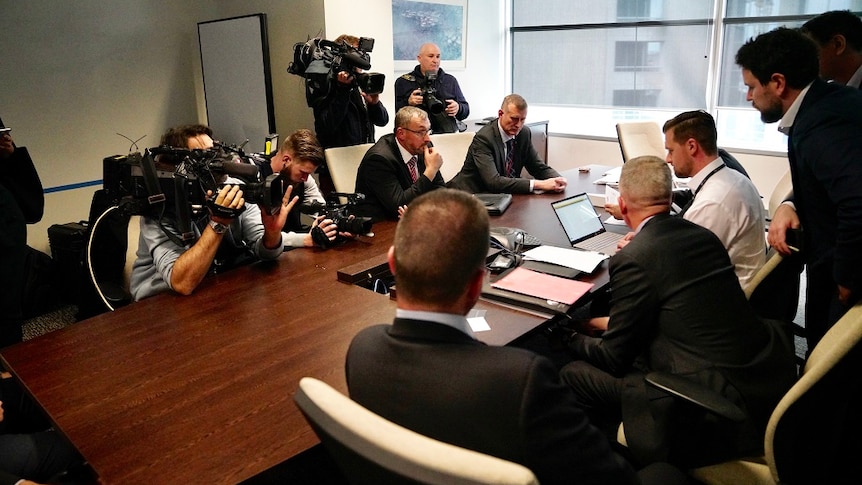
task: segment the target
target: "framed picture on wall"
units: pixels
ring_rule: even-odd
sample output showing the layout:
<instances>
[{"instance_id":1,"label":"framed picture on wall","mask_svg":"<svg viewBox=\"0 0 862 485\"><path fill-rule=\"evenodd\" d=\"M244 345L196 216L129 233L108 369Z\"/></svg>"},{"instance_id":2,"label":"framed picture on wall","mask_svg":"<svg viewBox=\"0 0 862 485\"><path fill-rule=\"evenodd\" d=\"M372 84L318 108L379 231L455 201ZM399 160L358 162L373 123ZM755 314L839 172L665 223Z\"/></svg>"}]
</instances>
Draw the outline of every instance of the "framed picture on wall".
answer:
<instances>
[{"instance_id":1,"label":"framed picture on wall","mask_svg":"<svg viewBox=\"0 0 862 485\"><path fill-rule=\"evenodd\" d=\"M445 70L453 70L464 69L466 65L467 0L392 0L394 66L396 71L411 71L417 63L417 55L421 45L428 42L436 44L441 50L441 67Z\"/></svg>"}]
</instances>

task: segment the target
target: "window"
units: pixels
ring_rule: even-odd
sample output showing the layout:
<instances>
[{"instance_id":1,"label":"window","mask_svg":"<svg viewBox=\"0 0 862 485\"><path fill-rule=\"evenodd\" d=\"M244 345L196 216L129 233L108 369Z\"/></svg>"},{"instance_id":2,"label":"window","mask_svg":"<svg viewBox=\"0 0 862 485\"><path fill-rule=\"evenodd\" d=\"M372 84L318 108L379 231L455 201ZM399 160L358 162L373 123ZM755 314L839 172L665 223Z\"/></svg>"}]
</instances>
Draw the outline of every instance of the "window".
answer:
<instances>
[{"instance_id":1,"label":"window","mask_svg":"<svg viewBox=\"0 0 862 485\"><path fill-rule=\"evenodd\" d=\"M764 125L755 109L745 100L746 91L734 59L736 51L750 38L781 25L796 27L823 11L842 9L862 12L862 0L600 0L589 2L565 0L513 0L511 36L512 90L523 95L530 104L530 119L550 119L552 132L594 136L615 137L614 125L619 121L645 119L662 123L682 111L705 108L717 118L721 146L784 152L787 139L777 131L774 124Z\"/></svg>"}]
</instances>

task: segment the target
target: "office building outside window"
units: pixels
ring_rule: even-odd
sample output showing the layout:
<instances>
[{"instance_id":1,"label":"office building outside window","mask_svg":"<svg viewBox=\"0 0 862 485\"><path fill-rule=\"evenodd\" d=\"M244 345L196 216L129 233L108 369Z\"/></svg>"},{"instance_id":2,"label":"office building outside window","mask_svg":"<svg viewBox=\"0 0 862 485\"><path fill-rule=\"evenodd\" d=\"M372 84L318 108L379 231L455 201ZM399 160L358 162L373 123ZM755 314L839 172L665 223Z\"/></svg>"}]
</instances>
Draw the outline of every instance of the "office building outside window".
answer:
<instances>
[{"instance_id":1,"label":"office building outside window","mask_svg":"<svg viewBox=\"0 0 862 485\"><path fill-rule=\"evenodd\" d=\"M786 138L776 131L775 124L763 125L758 112L745 100L746 90L734 58L739 47L750 38L779 26L798 27L807 20L825 11L845 9L862 13L862 0L601 0L590 2L563 0L513 0L511 29L512 90L521 94L530 102L530 118L551 119L550 131L558 133L615 138L614 124L621 121L654 120L660 124L682 111L703 108L715 116L718 124L720 144L725 147L774 152L786 151Z\"/></svg>"}]
</instances>

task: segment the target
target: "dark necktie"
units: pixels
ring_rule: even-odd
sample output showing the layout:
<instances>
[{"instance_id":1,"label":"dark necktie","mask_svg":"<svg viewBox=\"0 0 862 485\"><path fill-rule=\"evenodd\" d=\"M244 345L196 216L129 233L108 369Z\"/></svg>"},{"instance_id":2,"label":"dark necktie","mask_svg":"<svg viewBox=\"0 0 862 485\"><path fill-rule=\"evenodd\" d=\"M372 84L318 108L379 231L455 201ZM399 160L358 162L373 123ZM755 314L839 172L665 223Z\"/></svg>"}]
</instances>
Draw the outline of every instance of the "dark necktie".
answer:
<instances>
[{"instance_id":1,"label":"dark necktie","mask_svg":"<svg viewBox=\"0 0 862 485\"><path fill-rule=\"evenodd\" d=\"M413 184L418 180L417 163L417 158L414 154L410 159L407 164L410 174Z\"/></svg>"},{"instance_id":2,"label":"dark necktie","mask_svg":"<svg viewBox=\"0 0 862 485\"><path fill-rule=\"evenodd\" d=\"M505 167L506 173L505 175L510 178L515 178L514 167L514 148L515 142L513 137L506 142L506 163Z\"/></svg>"}]
</instances>

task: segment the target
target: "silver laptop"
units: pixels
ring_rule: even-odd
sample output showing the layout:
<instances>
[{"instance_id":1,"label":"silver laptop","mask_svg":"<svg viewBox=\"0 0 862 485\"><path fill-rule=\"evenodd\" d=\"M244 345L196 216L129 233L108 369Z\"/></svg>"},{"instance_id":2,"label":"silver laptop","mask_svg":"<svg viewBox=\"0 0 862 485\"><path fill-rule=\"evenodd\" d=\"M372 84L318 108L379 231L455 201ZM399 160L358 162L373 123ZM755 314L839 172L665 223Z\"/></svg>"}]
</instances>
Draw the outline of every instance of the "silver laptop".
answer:
<instances>
[{"instance_id":1,"label":"silver laptop","mask_svg":"<svg viewBox=\"0 0 862 485\"><path fill-rule=\"evenodd\" d=\"M582 193L551 203L552 207L566 234L571 244L575 248L603 253L612 256L617 250L617 244L623 235L607 231L599 215L593 206L587 193Z\"/></svg>"}]
</instances>

